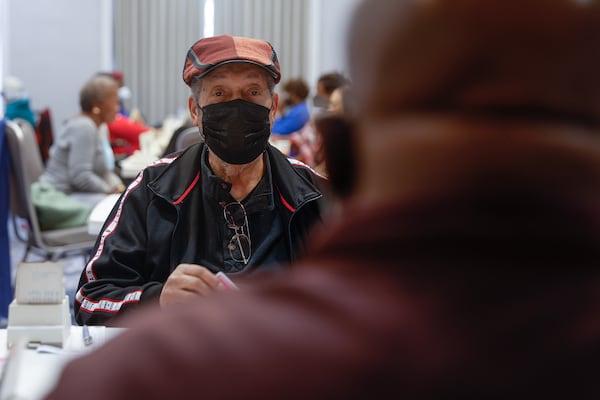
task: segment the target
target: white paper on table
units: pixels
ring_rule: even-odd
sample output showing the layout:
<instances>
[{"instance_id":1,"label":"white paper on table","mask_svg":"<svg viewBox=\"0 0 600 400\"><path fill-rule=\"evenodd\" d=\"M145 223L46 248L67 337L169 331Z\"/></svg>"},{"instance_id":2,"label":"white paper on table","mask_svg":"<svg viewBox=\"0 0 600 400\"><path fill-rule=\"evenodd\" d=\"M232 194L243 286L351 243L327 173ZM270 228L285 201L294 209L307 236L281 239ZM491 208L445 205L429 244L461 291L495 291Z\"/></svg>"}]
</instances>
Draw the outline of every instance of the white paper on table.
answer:
<instances>
[{"instance_id":1,"label":"white paper on table","mask_svg":"<svg viewBox=\"0 0 600 400\"><path fill-rule=\"evenodd\" d=\"M15 297L18 304L60 304L63 300L65 293L63 282L63 267L62 263L52 262L30 263L32 262L23 262L18 265L16 273L16 284Z\"/></svg>"}]
</instances>

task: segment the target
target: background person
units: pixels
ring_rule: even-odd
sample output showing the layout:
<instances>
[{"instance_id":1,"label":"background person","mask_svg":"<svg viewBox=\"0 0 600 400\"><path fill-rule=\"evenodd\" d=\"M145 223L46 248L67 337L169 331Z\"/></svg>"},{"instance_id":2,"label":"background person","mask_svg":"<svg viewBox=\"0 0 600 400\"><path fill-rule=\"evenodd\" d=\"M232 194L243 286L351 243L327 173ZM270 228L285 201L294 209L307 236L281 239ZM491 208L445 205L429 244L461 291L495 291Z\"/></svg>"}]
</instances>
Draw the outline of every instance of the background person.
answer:
<instances>
[{"instance_id":1,"label":"background person","mask_svg":"<svg viewBox=\"0 0 600 400\"><path fill-rule=\"evenodd\" d=\"M310 114L306 100L309 93L309 87L303 79L299 78L286 81L283 86L284 97L282 110L278 114L274 122L270 141L284 153L301 161L310 164L300 153L300 147L297 142L304 139L308 142L312 141L312 130L308 126L310 119Z\"/></svg>"},{"instance_id":2,"label":"background person","mask_svg":"<svg viewBox=\"0 0 600 400\"><path fill-rule=\"evenodd\" d=\"M106 77L95 77L84 84L80 92L80 114L68 120L50 148L45 170L31 188L31 195L41 229L45 230L74 227L85 225L94 205L110 194L123 192L124 188L122 181L114 172L114 158L108 142L106 124L114 118L118 110L117 85L113 79Z\"/></svg>"},{"instance_id":3,"label":"background person","mask_svg":"<svg viewBox=\"0 0 600 400\"><path fill-rule=\"evenodd\" d=\"M99 72L98 75L101 76L106 76L110 77L116 81L118 85L119 113L117 114L127 117L130 115L128 108L126 106L126 102L130 100L132 94L130 89L125 85L124 81L124 77L122 72L116 70L111 72Z\"/></svg>"},{"instance_id":4,"label":"background person","mask_svg":"<svg viewBox=\"0 0 600 400\"><path fill-rule=\"evenodd\" d=\"M309 94L309 89L307 83L301 78L287 80L282 87L284 95L283 102L283 108L275 120L273 126L272 131L273 135L288 135L303 128L306 123L310 120L310 114L306 100Z\"/></svg>"},{"instance_id":5,"label":"background person","mask_svg":"<svg viewBox=\"0 0 600 400\"><path fill-rule=\"evenodd\" d=\"M319 76L316 87L316 94L313 98L313 103L316 108L322 111L328 110L330 97L334 90L348 83L347 78L342 74L338 72L328 72Z\"/></svg>"},{"instance_id":6,"label":"background person","mask_svg":"<svg viewBox=\"0 0 600 400\"><path fill-rule=\"evenodd\" d=\"M333 90L329 99L328 112L332 114L341 116L351 112L351 90L349 84L346 84Z\"/></svg>"},{"instance_id":7,"label":"background person","mask_svg":"<svg viewBox=\"0 0 600 400\"><path fill-rule=\"evenodd\" d=\"M344 85L333 90L327 112L316 117L313 122L314 130L314 139L311 147L313 156L312 165L316 172L322 175L329 176L333 173L335 177L331 182L337 186L336 191L340 194L345 194L351 191L350 177L354 174L355 164L352 158L353 150L352 136L350 131L352 130L351 121L354 114L351 96L350 85ZM326 159L330 160L330 168L328 169L326 163Z\"/></svg>"},{"instance_id":8,"label":"background person","mask_svg":"<svg viewBox=\"0 0 600 400\"><path fill-rule=\"evenodd\" d=\"M86 198L85 194L99 193L104 194L121 192L124 188L122 182L112 170L107 159L107 153L102 138L100 127L114 119L118 111L117 84L112 78L97 76L85 83L80 92L80 113L67 121L52 145L44 173L39 178L40 182L49 184L56 189L68 194L79 193L82 199ZM92 198L103 198L103 196L88 196Z\"/></svg>"},{"instance_id":9,"label":"background person","mask_svg":"<svg viewBox=\"0 0 600 400\"><path fill-rule=\"evenodd\" d=\"M111 77L116 81L119 86L118 92L119 104L119 111L113 120L107 123L110 144L114 155L117 160L121 160L126 157L132 155L135 151L140 150L139 136L143 133L147 132L152 129L143 123L130 118L129 111L125 108L125 103L131 96L131 92L129 88L124 85L123 74L119 71L103 72L97 74Z\"/></svg>"},{"instance_id":10,"label":"background person","mask_svg":"<svg viewBox=\"0 0 600 400\"><path fill-rule=\"evenodd\" d=\"M278 270L297 257L312 226L320 220L322 195L318 187L322 182L306 165L290 160L268 143L279 100L274 88L281 75L276 53L267 41L223 35L199 40L189 49L184 65L183 80L191 89L188 105L192 121L203 137L203 143L192 145L183 152L159 160L147 168L133 181L108 218L91 259L82 273L74 307L77 321L82 324L116 323L113 318L143 302L158 303L163 307L179 304L210 293L220 287L215 273L248 274L258 271Z\"/></svg>"},{"instance_id":11,"label":"background person","mask_svg":"<svg viewBox=\"0 0 600 400\"><path fill-rule=\"evenodd\" d=\"M26 120L34 128L36 127L37 123L35 115L30 105L30 97L26 90L23 82L19 78L12 76L7 76L4 80L4 86L2 92L5 102L5 117L10 120L18 118Z\"/></svg>"},{"instance_id":12,"label":"background person","mask_svg":"<svg viewBox=\"0 0 600 400\"><path fill-rule=\"evenodd\" d=\"M347 84L348 80L341 73L334 72L321 75L318 80L317 85L317 95L312 99L315 107L311 120L301 130L296 132L290 136L290 154L296 159L314 167L319 174L328 175L324 167L323 158L321 147L321 137L317 125L317 119L329 115L330 103L330 99L333 93L339 88ZM342 153L346 149L341 149Z\"/></svg>"}]
</instances>

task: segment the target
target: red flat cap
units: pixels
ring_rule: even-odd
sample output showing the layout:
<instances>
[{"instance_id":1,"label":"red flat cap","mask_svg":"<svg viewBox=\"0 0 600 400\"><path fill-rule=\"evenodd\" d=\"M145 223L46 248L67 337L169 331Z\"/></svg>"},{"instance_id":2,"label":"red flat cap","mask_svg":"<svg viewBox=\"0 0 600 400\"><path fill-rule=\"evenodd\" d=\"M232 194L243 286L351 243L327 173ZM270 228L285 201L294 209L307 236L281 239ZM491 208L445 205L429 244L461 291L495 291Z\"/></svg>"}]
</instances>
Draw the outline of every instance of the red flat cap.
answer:
<instances>
[{"instance_id":1,"label":"red flat cap","mask_svg":"<svg viewBox=\"0 0 600 400\"><path fill-rule=\"evenodd\" d=\"M225 35L217 36L200 39L189 49L186 58L183 71L183 80L189 87L193 78L200 78L219 66L229 63L241 62L250 63L263 68L271 74L277 84L281 78L280 67L276 53L272 45L268 42L261 40L250 38Z\"/></svg>"}]
</instances>

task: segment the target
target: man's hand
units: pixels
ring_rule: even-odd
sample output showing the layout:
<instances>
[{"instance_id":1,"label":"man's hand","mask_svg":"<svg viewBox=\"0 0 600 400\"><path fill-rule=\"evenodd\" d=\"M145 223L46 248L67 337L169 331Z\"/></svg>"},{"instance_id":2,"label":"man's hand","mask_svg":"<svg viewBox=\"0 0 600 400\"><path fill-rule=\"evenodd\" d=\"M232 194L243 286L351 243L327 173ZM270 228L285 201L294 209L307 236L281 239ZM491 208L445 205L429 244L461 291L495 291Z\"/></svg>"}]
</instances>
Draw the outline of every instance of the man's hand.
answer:
<instances>
[{"instance_id":1,"label":"man's hand","mask_svg":"<svg viewBox=\"0 0 600 400\"><path fill-rule=\"evenodd\" d=\"M186 302L200 296L205 296L217 289L221 289L223 286L215 275L205 267L194 264L179 264L173 271L165 283L159 299L160 306L163 308L172 305Z\"/></svg>"}]
</instances>

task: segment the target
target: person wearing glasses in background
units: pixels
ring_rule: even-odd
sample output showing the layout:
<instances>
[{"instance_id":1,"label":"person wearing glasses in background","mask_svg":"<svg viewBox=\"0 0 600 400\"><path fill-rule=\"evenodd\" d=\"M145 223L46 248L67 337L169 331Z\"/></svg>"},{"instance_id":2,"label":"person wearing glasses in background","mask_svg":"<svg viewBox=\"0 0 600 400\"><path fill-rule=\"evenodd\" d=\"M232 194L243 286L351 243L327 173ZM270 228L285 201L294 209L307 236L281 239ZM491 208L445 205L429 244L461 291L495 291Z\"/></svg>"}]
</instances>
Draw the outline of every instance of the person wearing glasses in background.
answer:
<instances>
[{"instance_id":1,"label":"person wearing glasses in background","mask_svg":"<svg viewBox=\"0 0 600 400\"><path fill-rule=\"evenodd\" d=\"M158 302L162 308L181 303L223 287L215 273L240 274L279 269L297 257L308 232L321 219L322 195L318 187L326 182L305 165L287 158L268 143L279 100L274 88L281 78L280 67L276 53L269 42L250 38L222 35L199 40L188 50L183 71L183 80L191 89L188 105L191 118L204 141L181 152L159 160L146 168L129 186L108 217L90 259L82 273L74 304L76 319L80 324L117 324L115 317L142 303Z\"/></svg>"}]
</instances>

